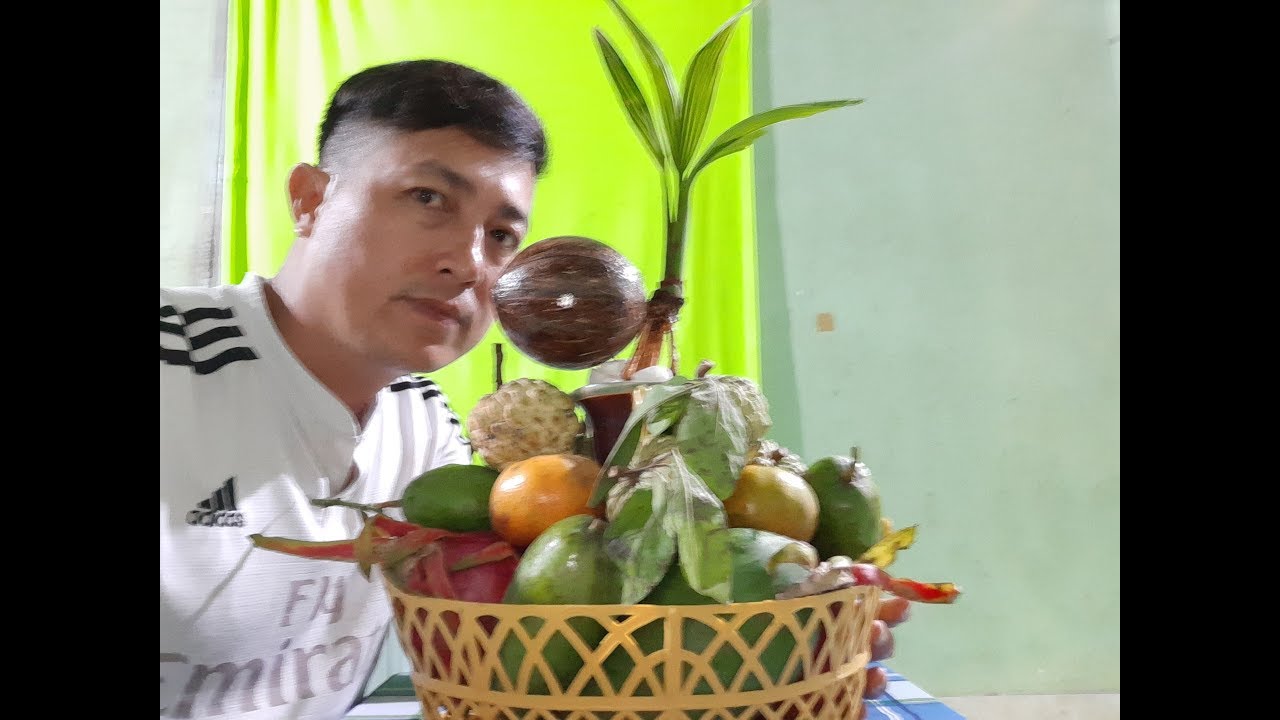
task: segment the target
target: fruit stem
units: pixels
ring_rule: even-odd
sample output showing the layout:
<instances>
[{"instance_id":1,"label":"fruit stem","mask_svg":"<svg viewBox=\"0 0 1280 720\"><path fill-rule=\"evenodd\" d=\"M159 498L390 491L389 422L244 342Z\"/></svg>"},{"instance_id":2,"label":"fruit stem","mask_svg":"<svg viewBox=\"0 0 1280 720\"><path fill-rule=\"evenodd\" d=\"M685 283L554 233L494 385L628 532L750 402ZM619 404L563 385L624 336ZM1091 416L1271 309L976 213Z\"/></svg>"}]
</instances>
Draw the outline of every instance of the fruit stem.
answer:
<instances>
[{"instance_id":1,"label":"fruit stem","mask_svg":"<svg viewBox=\"0 0 1280 720\"><path fill-rule=\"evenodd\" d=\"M677 295L681 295L683 260L689 214L689 203L691 192L691 181L680 181L677 199L676 217L670 220L667 231L663 287L673 287Z\"/></svg>"},{"instance_id":2,"label":"fruit stem","mask_svg":"<svg viewBox=\"0 0 1280 720\"><path fill-rule=\"evenodd\" d=\"M495 391L501 388L503 381L502 371L503 361L503 347L502 343L494 343L495 361Z\"/></svg>"},{"instance_id":3,"label":"fruit stem","mask_svg":"<svg viewBox=\"0 0 1280 720\"><path fill-rule=\"evenodd\" d=\"M665 283L654 291L646 306L646 319L639 334L634 353L623 369L622 376L624 380L629 380L638 370L657 365L660 361L665 340L671 342L673 358L676 352L672 330L683 302L678 285L669 286Z\"/></svg>"},{"instance_id":4,"label":"fruit stem","mask_svg":"<svg viewBox=\"0 0 1280 720\"><path fill-rule=\"evenodd\" d=\"M388 508L397 508L402 506L402 500L396 500L370 504L357 503L336 498L318 498L310 500L312 505L318 507L344 507L374 514L381 514L381 511Z\"/></svg>"},{"instance_id":5,"label":"fruit stem","mask_svg":"<svg viewBox=\"0 0 1280 720\"><path fill-rule=\"evenodd\" d=\"M647 302L647 317L632 355L622 373L623 380L628 380L639 370L659 364L664 344L670 347L670 368L673 374L678 374L678 354L675 341L674 328L684 301L682 277L684 251L687 237L692 178L679 181L674 217L667 213L667 227L664 260L664 277Z\"/></svg>"}]
</instances>

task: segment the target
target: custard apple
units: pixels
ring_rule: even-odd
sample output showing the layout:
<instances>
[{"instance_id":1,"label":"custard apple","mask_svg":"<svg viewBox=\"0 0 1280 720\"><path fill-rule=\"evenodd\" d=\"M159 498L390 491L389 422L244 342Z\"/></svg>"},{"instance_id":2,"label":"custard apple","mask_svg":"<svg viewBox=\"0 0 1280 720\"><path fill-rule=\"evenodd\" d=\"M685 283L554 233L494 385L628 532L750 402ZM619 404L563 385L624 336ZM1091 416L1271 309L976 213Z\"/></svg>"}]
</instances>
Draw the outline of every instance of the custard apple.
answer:
<instances>
[{"instance_id":1,"label":"custard apple","mask_svg":"<svg viewBox=\"0 0 1280 720\"><path fill-rule=\"evenodd\" d=\"M553 385L540 379L519 378L505 383L495 391L481 398L467 417L467 427L472 446L488 465L500 471L512 463L538 455L574 453L583 424L576 413L576 405L571 397Z\"/></svg>"}]
</instances>

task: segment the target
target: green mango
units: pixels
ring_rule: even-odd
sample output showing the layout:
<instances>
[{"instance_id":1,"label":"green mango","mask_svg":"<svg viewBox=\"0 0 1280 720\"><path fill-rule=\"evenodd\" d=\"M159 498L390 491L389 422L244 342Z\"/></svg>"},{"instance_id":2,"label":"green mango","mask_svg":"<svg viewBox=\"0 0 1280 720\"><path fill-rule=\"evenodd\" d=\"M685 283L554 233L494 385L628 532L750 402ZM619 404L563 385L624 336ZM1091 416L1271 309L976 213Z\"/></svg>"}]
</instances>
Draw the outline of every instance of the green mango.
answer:
<instances>
[{"instance_id":1,"label":"green mango","mask_svg":"<svg viewBox=\"0 0 1280 720\"><path fill-rule=\"evenodd\" d=\"M775 596L773 571L779 563L789 563L811 568L818 564L817 551L808 544L776 533L750 528L728 528L732 565L732 601L736 603L772 600ZM694 590L685 579L677 561L671 567L656 587L642 600L642 604L665 605L712 605L718 602ZM761 657L763 667L774 683L778 682L795 646L795 638L788 632L779 632L768 644ZM743 663L738 653L730 646L721 646L710 662L722 686L729 687ZM716 631L698 622L685 619L682 627L683 649L701 655L716 636ZM610 655L603 664L606 674L615 689L620 689L635 664L626 652L620 649ZM634 632L633 636L644 655L652 654L662 648L664 632L661 622L654 622ZM747 645L754 645L771 623L767 616L751 618L739 631ZM761 685L754 674L748 676L742 686L743 691L760 690ZM694 694L709 694L713 692L709 684L703 679L695 687ZM636 695L650 695L655 688L637 687ZM808 619L808 610L799 613L800 626Z\"/></svg>"},{"instance_id":2,"label":"green mango","mask_svg":"<svg viewBox=\"0 0 1280 720\"><path fill-rule=\"evenodd\" d=\"M819 500L819 517L816 532L810 542L822 557L847 556L856 560L882 537L880 492L865 464L861 462L859 447L852 450L852 456L829 456L812 463L803 477L813 489Z\"/></svg>"},{"instance_id":3,"label":"green mango","mask_svg":"<svg viewBox=\"0 0 1280 720\"><path fill-rule=\"evenodd\" d=\"M555 523L542 533L524 551L503 599L504 604L566 605L571 604L615 604L621 601L622 580L620 570L606 552L604 534L607 524L598 518L585 514L570 517ZM583 660L572 644L561 635L556 633L543 647L542 655L562 690L567 688L583 665ZM518 676L525 654L524 643L518 638L508 634L500 649L500 660L513 685L518 682ZM567 623L589 649L596 647L607 632L601 624L588 618L575 618ZM531 673L528 694L549 695L548 681L535 666ZM536 618L526 618L520 622L532 638L542 628L543 621ZM501 689L496 681L492 689Z\"/></svg>"},{"instance_id":4,"label":"green mango","mask_svg":"<svg viewBox=\"0 0 1280 720\"><path fill-rule=\"evenodd\" d=\"M401 507L407 521L423 526L459 532L490 531L489 497L499 472L493 468L479 465L449 464L428 470L413 480L406 488L402 496Z\"/></svg>"}]
</instances>

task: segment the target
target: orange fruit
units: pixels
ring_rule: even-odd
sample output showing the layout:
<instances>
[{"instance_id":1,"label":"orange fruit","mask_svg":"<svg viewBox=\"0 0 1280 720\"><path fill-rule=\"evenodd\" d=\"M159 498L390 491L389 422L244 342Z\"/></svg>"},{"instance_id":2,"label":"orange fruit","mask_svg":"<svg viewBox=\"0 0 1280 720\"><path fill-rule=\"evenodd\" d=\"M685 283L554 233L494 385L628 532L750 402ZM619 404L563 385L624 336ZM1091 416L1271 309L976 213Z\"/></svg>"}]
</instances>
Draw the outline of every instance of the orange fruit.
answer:
<instances>
[{"instance_id":1,"label":"orange fruit","mask_svg":"<svg viewBox=\"0 0 1280 720\"><path fill-rule=\"evenodd\" d=\"M574 515L589 515L604 518L604 502L595 508L587 507L601 466L596 461L583 456L571 454L550 454L531 457L508 465L494 481L489 498L489 511L493 531L515 547L524 548L531 544L540 534L552 525Z\"/></svg>"},{"instance_id":2,"label":"orange fruit","mask_svg":"<svg viewBox=\"0 0 1280 720\"><path fill-rule=\"evenodd\" d=\"M729 527L743 527L764 530L808 543L816 532L819 513L818 496L803 478L781 467L749 464L743 469L734 492L723 502Z\"/></svg>"}]
</instances>

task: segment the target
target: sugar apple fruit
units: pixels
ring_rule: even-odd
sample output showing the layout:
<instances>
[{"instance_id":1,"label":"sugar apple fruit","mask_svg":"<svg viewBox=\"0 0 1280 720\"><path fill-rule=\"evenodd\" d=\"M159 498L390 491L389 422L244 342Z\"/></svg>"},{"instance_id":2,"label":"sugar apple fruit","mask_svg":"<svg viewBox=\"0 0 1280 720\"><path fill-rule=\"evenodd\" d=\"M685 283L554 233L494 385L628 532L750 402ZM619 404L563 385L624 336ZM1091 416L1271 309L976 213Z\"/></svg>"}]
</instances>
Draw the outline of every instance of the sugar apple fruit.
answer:
<instances>
[{"instance_id":1,"label":"sugar apple fruit","mask_svg":"<svg viewBox=\"0 0 1280 720\"><path fill-rule=\"evenodd\" d=\"M515 462L538 455L573 453L577 447L577 440L583 429L583 424L576 413L576 405L571 397L550 383L540 379L518 378L505 383L495 391L482 397L468 415L467 426L471 444L486 464L500 471Z\"/></svg>"}]
</instances>

